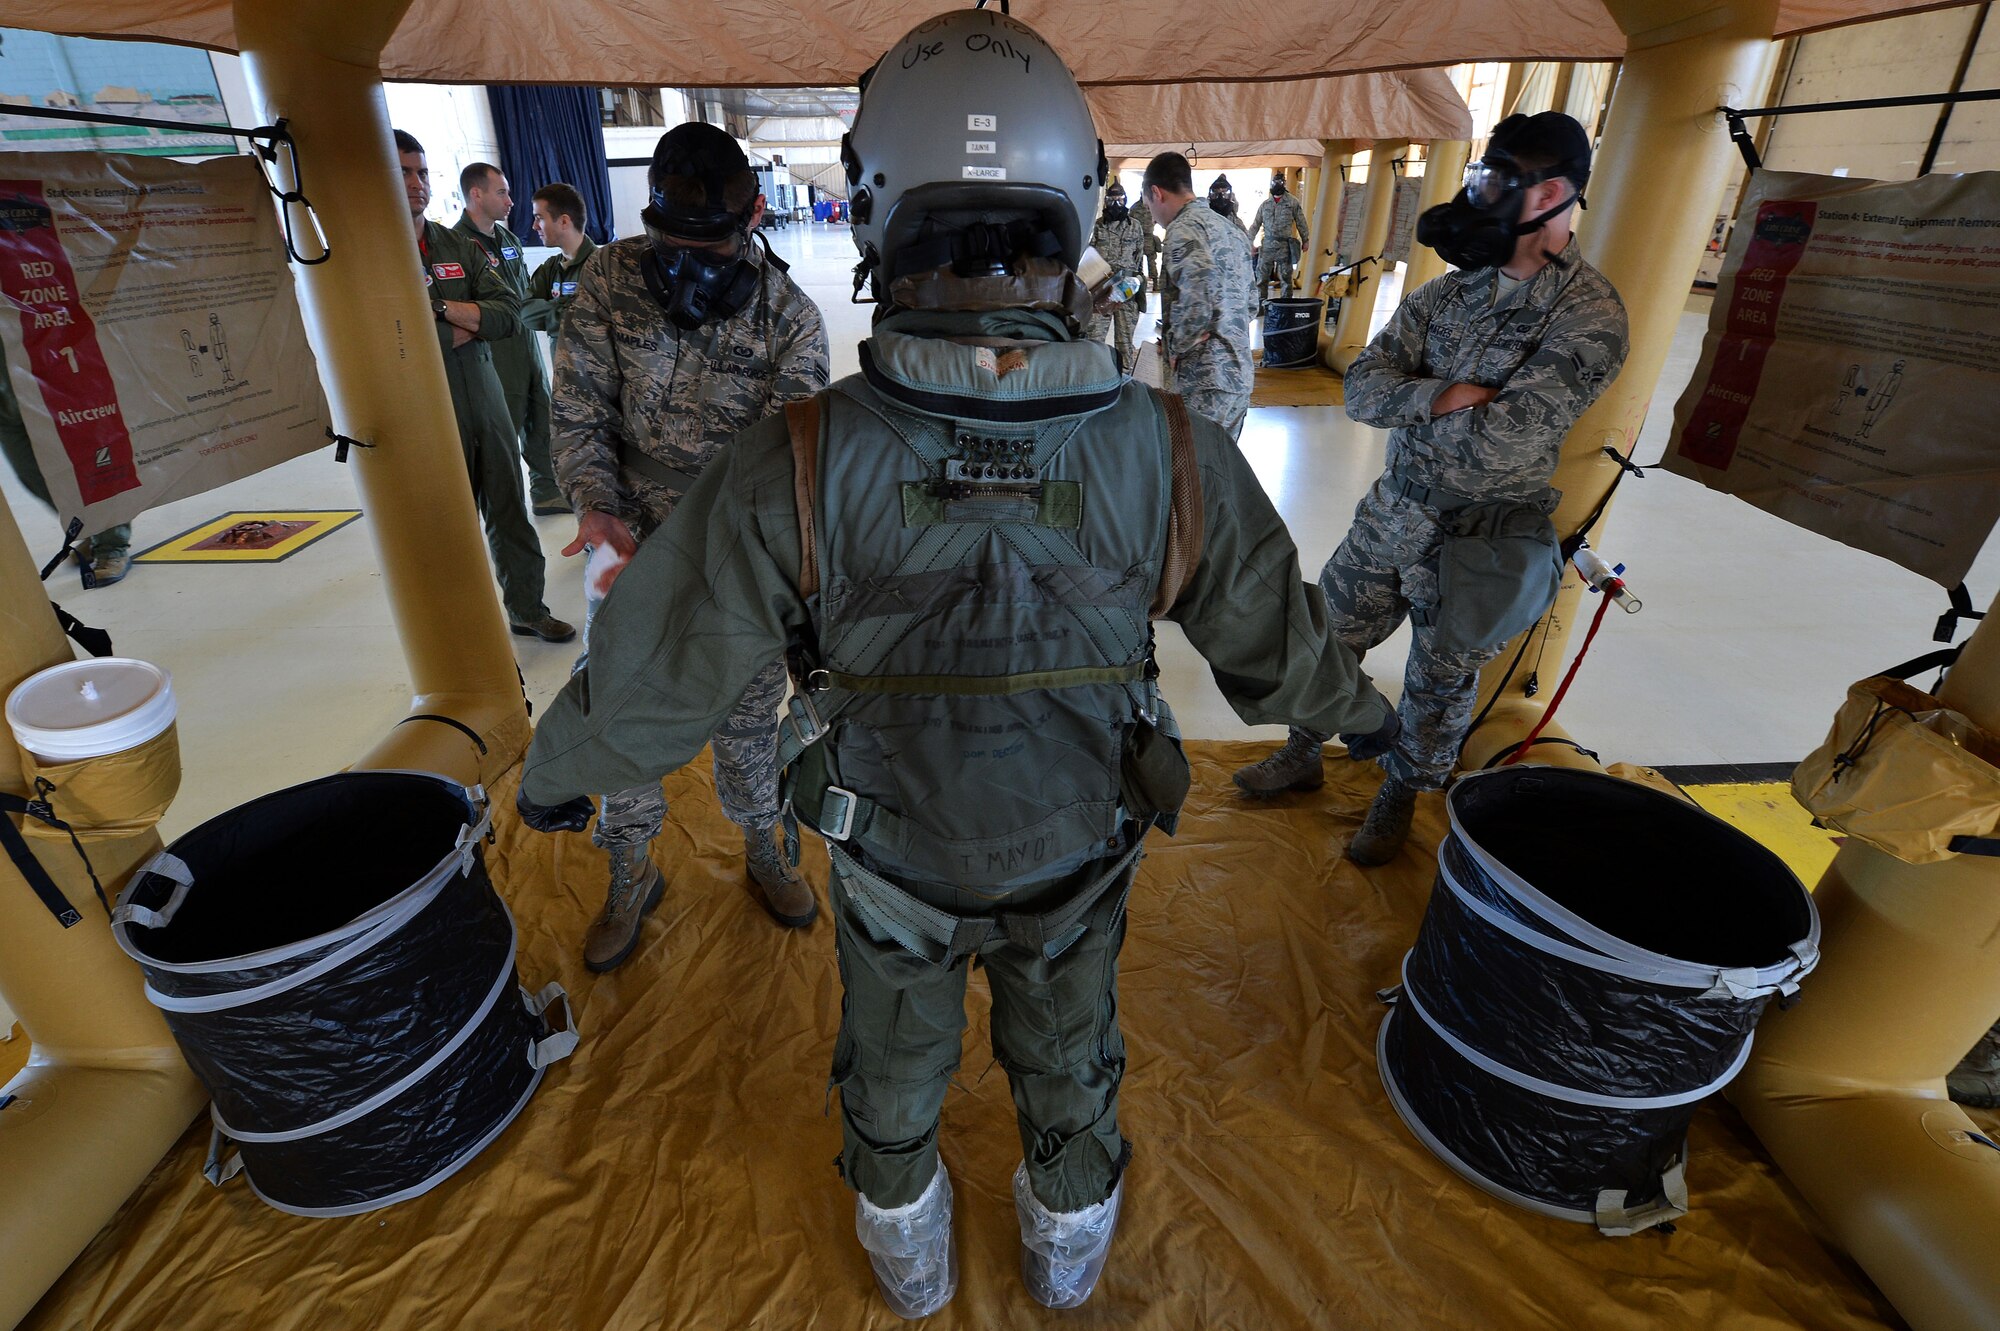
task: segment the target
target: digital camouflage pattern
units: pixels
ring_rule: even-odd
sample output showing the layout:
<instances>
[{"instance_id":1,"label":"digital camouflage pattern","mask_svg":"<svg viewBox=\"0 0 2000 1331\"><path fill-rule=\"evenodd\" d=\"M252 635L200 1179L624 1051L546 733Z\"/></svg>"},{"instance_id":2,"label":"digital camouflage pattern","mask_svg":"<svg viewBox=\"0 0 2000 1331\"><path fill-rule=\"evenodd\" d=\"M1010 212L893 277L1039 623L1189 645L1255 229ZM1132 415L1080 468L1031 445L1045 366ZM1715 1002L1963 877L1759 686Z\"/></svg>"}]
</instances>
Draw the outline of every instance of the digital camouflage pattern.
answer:
<instances>
[{"instance_id":1,"label":"digital camouflage pattern","mask_svg":"<svg viewBox=\"0 0 2000 1331\"><path fill-rule=\"evenodd\" d=\"M427 219L419 242L427 293L432 298L478 303L481 311L479 336L461 347L453 348L453 328L440 318L435 324L471 485L511 623L528 624L548 614L543 599L545 568L539 540L528 514L521 483L518 434L492 360L490 344L517 334L519 299L481 248L460 234Z\"/></svg>"},{"instance_id":2,"label":"digital camouflage pattern","mask_svg":"<svg viewBox=\"0 0 2000 1331\"><path fill-rule=\"evenodd\" d=\"M1161 288L1167 331L1162 335L1170 390L1182 395L1194 410L1224 426L1233 438L1239 436L1248 410L1254 372L1250 330L1256 298L1248 237L1241 225L1214 212L1203 199L1196 198L1183 207L1167 226Z\"/></svg>"},{"instance_id":3,"label":"digital camouflage pattern","mask_svg":"<svg viewBox=\"0 0 2000 1331\"><path fill-rule=\"evenodd\" d=\"M1380 643L1412 612L1438 606L1438 558L1444 538L1443 514L1460 503L1432 494L1425 505L1399 494L1406 481L1468 499L1514 498L1553 509L1556 497L1549 486L1563 441L1580 415L1617 376L1628 349L1623 302L1572 241L1564 252L1495 306L1496 270L1457 271L1433 280L1406 297L1387 326L1352 364L1345 379L1346 407L1355 421L1392 430L1385 474L1360 502L1350 531L1319 578L1339 638L1360 653ZM1425 790L1441 788L1455 768L1476 701L1478 672L1505 644L1458 652L1440 649L1431 626L1415 626L1399 711L1403 732L1381 765L1389 774ZM1446 386L1459 381L1500 389L1492 403L1430 418L1430 404Z\"/></svg>"},{"instance_id":4,"label":"digital camouflage pattern","mask_svg":"<svg viewBox=\"0 0 2000 1331\"><path fill-rule=\"evenodd\" d=\"M1091 243L1112 269L1114 280L1130 275L1144 278L1146 271L1140 215L1135 212L1116 220L1100 217L1094 229ZM1129 301L1112 303L1108 313L1094 313L1087 336L1092 340L1103 341L1107 332L1115 329L1115 344L1121 369L1129 372L1134 361L1133 336L1141 311L1141 296L1135 296Z\"/></svg>"},{"instance_id":5,"label":"digital camouflage pattern","mask_svg":"<svg viewBox=\"0 0 2000 1331\"><path fill-rule=\"evenodd\" d=\"M523 318L518 333L491 342L492 360L518 434L521 456L530 471L532 499L538 502L555 497L557 488L550 460L547 370L531 325ZM525 302L531 294L523 244L504 224L496 223L492 236L481 232L466 212L451 229L479 247L519 300Z\"/></svg>"},{"instance_id":6,"label":"digital camouflage pattern","mask_svg":"<svg viewBox=\"0 0 2000 1331\"><path fill-rule=\"evenodd\" d=\"M1150 208L1145 201L1143 188L1131 206L1131 216L1139 225L1142 242L1142 252L1145 263L1145 272L1149 289L1159 291L1160 261L1162 250L1162 240L1159 227Z\"/></svg>"},{"instance_id":7,"label":"digital camouflage pattern","mask_svg":"<svg viewBox=\"0 0 2000 1331\"><path fill-rule=\"evenodd\" d=\"M1288 297L1293 288L1293 273L1304 247L1310 243L1309 224L1304 208L1295 196L1288 193L1269 197L1260 207L1248 233L1254 248L1258 246L1256 280L1260 297L1270 282L1277 280L1280 299Z\"/></svg>"},{"instance_id":8,"label":"digital camouflage pattern","mask_svg":"<svg viewBox=\"0 0 2000 1331\"><path fill-rule=\"evenodd\" d=\"M642 236L602 246L581 270L557 349L552 409L553 453L558 480L574 509L619 515L643 538L663 521L687 487L663 483L621 465L621 454L630 449L690 477L698 474L733 435L790 401L810 396L828 384L828 353L823 321L816 304L753 243L748 260L763 269L757 294L736 314L685 333L671 324L644 282L639 263L650 242Z\"/></svg>"},{"instance_id":9,"label":"digital camouflage pattern","mask_svg":"<svg viewBox=\"0 0 2000 1331\"><path fill-rule=\"evenodd\" d=\"M619 460L629 447L694 479L732 436L793 400L809 397L829 382L828 353L822 315L815 304L753 244L750 259L763 269L759 292L742 311L688 333L674 327L646 285L638 263L651 242L642 237L603 246L580 268L557 347L552 414L557 474L573 507L619 516L642 541L665 521L688 488L638 474ZM783 664L772 656L712 734L715 786L724 814L748 830L767 829L778 817L775 716L787 682ZM606 795L593 839L602 846L644 844L658 834L667 810L658 780ZM598 603L587 598L585 648L577 667L586 665Z\"/></svg>"}]
</instances>

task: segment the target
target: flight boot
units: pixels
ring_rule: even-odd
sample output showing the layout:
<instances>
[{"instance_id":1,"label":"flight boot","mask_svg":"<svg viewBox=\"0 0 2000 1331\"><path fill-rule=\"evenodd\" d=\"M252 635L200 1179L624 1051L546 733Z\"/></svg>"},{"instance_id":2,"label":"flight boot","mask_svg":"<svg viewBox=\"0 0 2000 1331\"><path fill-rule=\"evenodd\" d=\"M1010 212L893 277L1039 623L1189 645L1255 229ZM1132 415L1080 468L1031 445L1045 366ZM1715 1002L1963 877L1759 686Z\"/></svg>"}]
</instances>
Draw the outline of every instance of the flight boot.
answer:
<instances>
[{"instance_id":1,"label":"flight boot","mask_svg":"<svg viewBox=\"0 0 2000 1331\"><path fill-rule=\"evenodd\" d=\"M790 928L804 928L814 921L818 908L817 900L811 888L788 861L774 838L772 828L745 830L745 854L749 877L758 888L766 910L780 925Z\"/></svg>"},{"instance_id":2,"label":"flight boot","mask_svg":"<svg viewBox=\"0 0 2000 1331\"><path fill-rule=\"evenodd\" d=\"M2000 1109L2000 1024L1986 1033L1960 1063L1947 1075L1947 1087L1950 1099L1960 1105L1986 1109Z\"/></svg>"},{"instance_id":3,"label":"flight boot","mask_svg":"<svg viewBox=\"0 0 2000 1331\"><path fill-rule=\"evenodd\" d=\"M1022 1279L1032 1297L1048 1309L1067 1309L1082 1305L1093 1292L1107 1260L1122 1200L1122 1177L1105 1200L1076 1211L1051 1212L1033 1195L1024 1162L1012 1180L1022 1244Z\"/></svg>"},{"instance_id":4,"label":"flight boot","mask_svg":"<svg viewBox=\"0 0 2000 1331\"><path fill-rule=\"evenodd\" d=\"M1247 794L1263 797L1294 791L1318 790L1324 783L1322 748L1325 738L1309 731L1292 728L1283 746L1266 759L1238 770L1233 777L1235 784Z\"/></svg>"},{"instance_id":5,"label":"flight boot","mask_svg":"<svg viewBox=\"0 0 2000 1331\"><path fill-rule=\"evenodd\" d=\"M586 968L595 973L609 972L627 959L639 942L645 917L659 905L664 895L664 880L657 866L651 861L646 844L610 848L610 877L604 909L585 934L584 953Z\"/></svg>"},{"instance_id":6,"label":"flight boot","mask_svg":"<svg viewBox=\"0 0 2000 1331\"><path fill-rule=\"evenodd\" d=\"M894 1208L880 1208L858 1191L856 1197L856 1234L867 1253L883 1300L896 1315L910 1321L940 1311L954 1295L957 1281L956 1249L952 1223L952 1186L942 1159L930 1182L916 1201Z\"/></svg>"},{"instance_id":7,"label":"flight boot","mask_svg":"<svg viewBox=\"0 0 2000 1331\"><path fill-rule=\"evenodd\" d=\"M1373 867L1387 864L1398 854L1410 834L1418 789L1390 775L1385 778L1367 812L1363 824L1346 849L1346 857L1357 864Z\"/></svg>"}]
</instances>

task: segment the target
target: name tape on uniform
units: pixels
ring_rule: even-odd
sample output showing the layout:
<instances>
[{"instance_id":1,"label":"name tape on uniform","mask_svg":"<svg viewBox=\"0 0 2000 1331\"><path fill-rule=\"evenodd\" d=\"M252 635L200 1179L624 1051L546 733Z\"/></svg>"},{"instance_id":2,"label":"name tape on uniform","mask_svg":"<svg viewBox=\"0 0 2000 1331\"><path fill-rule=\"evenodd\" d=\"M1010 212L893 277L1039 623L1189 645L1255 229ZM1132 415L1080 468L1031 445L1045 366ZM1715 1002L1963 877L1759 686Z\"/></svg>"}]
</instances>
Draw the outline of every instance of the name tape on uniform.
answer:
<instances>
[{"instance_id":1,"label":"name tape on uniform","mask_svg":"<svg viewBox=\"0 0 2000 1331\"><path fill-rule=\"evenodd\" d=\"M971 155L988 155L997 153L997 140L967 140L964 150Z\"/></svg>"},{"instance_id":2,"label":"name tape on uniform","mask_svg":"<svg viewBox=\"0 0 2000 1331\"><path fill-rule=\"evenodd\" d=\"M962 179L973 180L988 180L1003 181L1007 179L1007 171L1005 167L991 166L977 166L968 164L962 168Z\"/></svg>"}]
</instances>

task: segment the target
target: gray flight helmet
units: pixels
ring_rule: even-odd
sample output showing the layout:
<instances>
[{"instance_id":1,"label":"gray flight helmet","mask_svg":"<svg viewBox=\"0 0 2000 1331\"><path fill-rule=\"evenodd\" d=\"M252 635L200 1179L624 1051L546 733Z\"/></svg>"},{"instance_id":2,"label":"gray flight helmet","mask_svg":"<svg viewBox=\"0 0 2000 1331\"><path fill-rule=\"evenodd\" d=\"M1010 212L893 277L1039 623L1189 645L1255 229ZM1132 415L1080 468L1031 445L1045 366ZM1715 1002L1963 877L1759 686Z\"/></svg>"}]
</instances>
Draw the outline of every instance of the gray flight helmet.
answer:
<instances>
[{"instance_id":1,"label":"gray flight helmet","mask_svg":"<svg viewBox=\"0 0 2000 1331\"><path fill-rule=\"evenodd\" d=\"M940 266L951 236L982 225L1015 224L1017 235L1041 247L1037 252L1075 269L1091 233L1108 164L1084 95L1063 60L1026 24L994 9L964 9L942 14L915 27L862 78L859 108L841 153L850 187L851 232L879 298L895 276Z\"/></svg>"}]
</instances>

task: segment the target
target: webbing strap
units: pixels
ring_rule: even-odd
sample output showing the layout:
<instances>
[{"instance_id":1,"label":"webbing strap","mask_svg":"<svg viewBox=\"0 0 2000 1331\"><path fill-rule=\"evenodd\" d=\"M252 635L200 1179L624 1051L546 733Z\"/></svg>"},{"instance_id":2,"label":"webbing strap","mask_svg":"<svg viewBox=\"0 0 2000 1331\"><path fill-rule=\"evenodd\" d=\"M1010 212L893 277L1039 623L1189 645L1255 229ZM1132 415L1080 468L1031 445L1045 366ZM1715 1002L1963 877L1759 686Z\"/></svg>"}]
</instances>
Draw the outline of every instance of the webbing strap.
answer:
<instances>
[{"instance_id":1,"label":"webbing strap","mask_svg":"<svg viewBox=\"0 0 2000 1331\"><path fill-rule=\"evenodd\" d=\"M7 814L27 813L28 802L11 794L0 793L0 846L4 846L8 857L36 897L65 930L81 922L81 915L70 903L44 867L39 862L24 837Z\"/></svg>"},{"instance_id":2,"label":"webbing strap","mask_svg":"<svg viewBox=\"0 0 2000 1331\"><path fill-rule=\"evenodd\" d=\"M802 599L810 600L820 590L820 572L816 533L816 504L822 411L819 399L815 397L786 404L785 413L794 462L794 495L801 552L798 586Z\"/></svg>"},{"instance_id":3,"label":"webbing strap","mask_svg":"<svg viewBox=\"0 0 2000 1331\"><path fill-rule=\"evenodd\" d=\"M1123 685L1141 682L1146 678L1146 663L1142 661L1125 665L1069 668L993 676L942 675L866 676L833 671L829 673L834 688L856 693L982 697L1010 696L1026 692L1096 685Z\"/></svg>"},{"instance_id":4,"label":"webbing strap","mask_svg":"<svg viewBox=\"0 0 2000 1331\"><path fill-rule=\"evenodd\" d=\"M1148 616L1155 619L1165 616L1191 583L1202 559L1205 542L1205 510L1198 465L1194 451L1192 425L1184 399L1178 395L1161 393L1157 398L1166 417L1169 449L1170 501L1167 538L1159 583Z\"/></svg>"},{"instance_id":5,"label":"webbing strap","mask_svg":"<svg viewBox=\"0 0 2000 1331\"><path fill-rule=\"evenodd\" d=\"M699 473L671 465L636 450L620 450L618 457L620 467L683 494L692 488L699 478Z\"/></svg>"},{"instance_id":6,"label":"webbing strap","mask_svg":"<svg viewBox=\"0 0 2000 1331\"><path fill-rule=\"evenodd\" d=\"M895 941L909 951L938 965L950 965L959 958L992 949L1004 939L1052 960L1076 942L1087 929L1086 918L1114 885L1123 887L1112 914L1121 909L1130 890L1130 871L1142 854L1143 839L1134 844L1103 873L1058 909L1042 913L1002 912L993 916L963 917L927 904L887 879L863 867L838 843L828 842L829 856L845 893L877 941Z\"/></svg>"}]
</instances>

